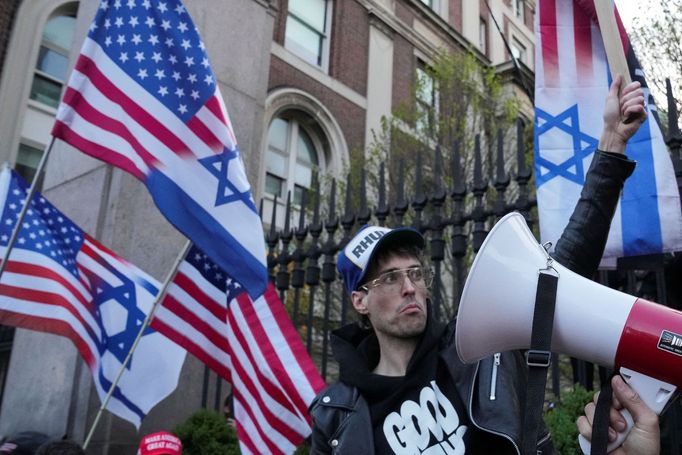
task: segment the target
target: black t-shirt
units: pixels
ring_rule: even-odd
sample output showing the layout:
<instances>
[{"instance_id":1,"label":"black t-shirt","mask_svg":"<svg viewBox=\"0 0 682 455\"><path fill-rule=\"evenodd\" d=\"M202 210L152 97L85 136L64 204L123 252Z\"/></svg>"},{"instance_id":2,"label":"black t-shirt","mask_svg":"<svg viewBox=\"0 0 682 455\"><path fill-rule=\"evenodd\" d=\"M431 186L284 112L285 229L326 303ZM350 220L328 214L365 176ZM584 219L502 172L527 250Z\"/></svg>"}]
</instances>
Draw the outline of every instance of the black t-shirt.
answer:
<instances>
[{"instance_id":1,"label":"black t-shirt","mask_svg":"<svg viewBox=\"0 0 682 455\"><path fill-rule=\"evenodd\" d=\"M421 380L416 381L412 380L406 381L404 377L395 378L375 375L378 385L394 390L389 401L370 402L370 409L374 431L375 449L377 454L463 454L469 438L474 430L470 423L464 406L442 362L439 361L434 374L420 374Z\"/></svg>"}]
</instances>

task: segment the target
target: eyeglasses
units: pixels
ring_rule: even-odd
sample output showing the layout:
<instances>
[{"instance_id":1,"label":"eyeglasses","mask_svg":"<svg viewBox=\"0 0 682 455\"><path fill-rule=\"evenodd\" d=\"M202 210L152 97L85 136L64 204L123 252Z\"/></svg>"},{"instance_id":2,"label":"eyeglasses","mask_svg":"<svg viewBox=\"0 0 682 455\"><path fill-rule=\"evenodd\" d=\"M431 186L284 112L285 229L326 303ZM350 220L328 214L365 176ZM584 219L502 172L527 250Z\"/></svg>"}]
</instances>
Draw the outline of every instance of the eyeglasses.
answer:
<instances>
[{"instance_id":1,"label":"eyeglasses","mask_svg":"<svg viewBox=\"0 0 682 455\"><path fill-rule=\"evenodd\" d=\"M394 270L383 273L377 278L359 287L363 291L368 292L370 288L375 288L383 285L386 290L397 290L401 289L404 282L404 278L407 276L415 287L422 289L429 288L433 281L433 273L430 269L419 266Z\"/></svg>"}]
</instances>

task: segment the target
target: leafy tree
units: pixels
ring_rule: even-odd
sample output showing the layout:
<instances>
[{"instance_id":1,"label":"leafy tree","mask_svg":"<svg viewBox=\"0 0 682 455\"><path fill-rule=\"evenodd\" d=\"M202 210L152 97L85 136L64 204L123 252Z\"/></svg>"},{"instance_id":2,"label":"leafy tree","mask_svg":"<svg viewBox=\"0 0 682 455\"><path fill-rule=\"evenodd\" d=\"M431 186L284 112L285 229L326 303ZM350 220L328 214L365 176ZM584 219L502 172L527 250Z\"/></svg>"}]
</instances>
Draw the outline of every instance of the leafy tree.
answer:
<instances>
[{"instance_id":1,"label":"leafy tree","mask_svg":"<svg viewBox=\"0 0 682 455\"><path fill-rule=\"evenodd\" d=\"M228 426L224 416L217 412L203 409L194 413L184 422L173 429L173 433L177 435L181 440L183 444L183 454L190 455L217 454L232 455L239 455L240 453L237 437L234 429Z\"/></svg>"},{"instance_id":2,"label":"leafy tree","mask_svg":"<svg viewBox=\"0 0 682 455\"><path fill-rule=\"evenodd\" d=\"M647 81L657 99L658 109L667 110L665 78L670 78L677 103L678 113L682 108L682 0L642 0L638 5L639 10L647 13L639 15L634 19L633 27L634 31L629 36L633 43L635 51L639 58L647 76Z\"/></svg>"},{"instance_id":3,"label":"leafy tree","mask_svg":"<svg viewBox=\"0 0 682 455\"><path fill-rule=\"evenodd\" d=\"M562 395L562 399L545 412L544 419L550 431L556 452L563 455L578 455L582 454L578 441L578 432L576 424L577 418L582 415L585 405L592 400L593 392L588 391L581 386L576 384L573 390Z\"/></svg>"},{"instance_id":4,"label":"leafy tree","mask_svg":"<svg viewBox=\"0 0 682 455\"><path fill-rule=\"evenodd\" d=\"M423 181L422 188L425 197L429 197L436 165L433 161L435 146L442 146L444 161L440 167L445 189L464 182L453 182L451 161L453 144L457 142L463 168L461 178L466 182L470 181L473 169L475 139L478 135L485 169L489 178L493 176L497 135L498 131L503 131L509 158L515 159L511 139L516 137L516 128L511 127L519 112L519 102L505 86L493 67L487 66L470 52L443 52L436 56L429 66L418 68L409 95L394 109L391 117L383 118L380 130L372 132L373 139L362 161L352 162L354 179L361 174L355 170L365 169L367 180L368 208L376 204L379 185L380 163L386 163L385 171L388 203L395 205L399 188L404 188L412 194L404 194L405 199L413 198L416 187L415 177L417 165L417 155L420 155ZM454 315L452 295L443 295L441 301L449 308L443 308L443 315L450 317ZM448 201L443 209L444 217L451 208ZM451 267L452 261L445 260L444 267ZM413 220L406 218L402 222L409 225ZM354 188L359 188L356 181L350 181ZM424 219L430 219L429 213L424 213Z\"/></svg>"}]
</instances>

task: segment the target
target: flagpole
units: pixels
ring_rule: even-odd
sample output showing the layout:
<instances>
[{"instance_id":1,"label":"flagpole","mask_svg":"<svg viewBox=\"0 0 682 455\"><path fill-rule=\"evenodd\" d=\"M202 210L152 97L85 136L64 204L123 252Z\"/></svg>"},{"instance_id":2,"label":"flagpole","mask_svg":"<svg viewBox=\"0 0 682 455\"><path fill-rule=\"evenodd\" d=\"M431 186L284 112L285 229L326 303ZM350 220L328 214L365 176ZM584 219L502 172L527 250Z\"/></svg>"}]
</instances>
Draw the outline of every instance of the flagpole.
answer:
<instances>
[{"instance_id":1,"label":"flagpole","mask_svg":"<svg viewBox=\"0 0 682 455\"><path fill-rule=\"evenodd\" d=\"M153 316L156 308L158 304L165 295L169 285L175 277L181 263L192 245L191 241L187 240L155 299L151 309L148 313L139 331L129 352L123 362L117 375L100 407L86 438L83 445L83 449L86 450L92 438L104 410L108 404L129 362Z\"/></svg>"},{"instance_id":2,"label":"flagpole","mask_svg":"<svg viewBox=\"0 0 682 455\"><path fill-rule=\"evenodd\" d=\"M605 49L607 60L614 78L617 74L621 74L623 81L622 87L632 82L622 42L615 17L614 6L611 0L595 0L594 3L600 30Z\"/></svg>"},{"instance_id":3,"label":"flagpole","mask_svg":"<svg viewBox=\"0 0 682 455\"><path fill-rule=\"evenodd\" d=\"M24 219L30 205L30 203L36 191L37 183L44 168L55 141L55 137L53 135L42 156L34 175L27 195L16 223L14 227L5 252L0 265L0 281L6 268L11 251L15 244Z\"/></svg>"}]
</instances>

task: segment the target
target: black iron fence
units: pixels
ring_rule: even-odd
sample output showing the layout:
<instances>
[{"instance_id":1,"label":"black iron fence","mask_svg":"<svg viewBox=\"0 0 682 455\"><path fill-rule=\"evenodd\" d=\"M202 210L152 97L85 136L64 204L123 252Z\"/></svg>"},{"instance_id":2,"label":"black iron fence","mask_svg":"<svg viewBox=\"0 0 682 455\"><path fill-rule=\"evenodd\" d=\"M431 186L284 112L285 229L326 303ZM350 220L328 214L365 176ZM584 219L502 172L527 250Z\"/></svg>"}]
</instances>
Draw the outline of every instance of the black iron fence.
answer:
<instances>
[{"instance_id":1,"label":"black iron fence","mask_svg":"<svg viewBox=\"0 0 682 455\"><path fill-rule=\"evenodd\" d=\"M505 214L514 210L521 213L533 229L537 214L534 193L531 187L530 154L524 141L524 124L519 120L512 146L499 132L494 145L494 160L484 161L492 155L482 152L478 137L470 150L463 150L456 144L447 150L436 147L431 157L418 154L394 168L393 185L389 185L384 164L379 167L376 187L368 188L365 171L358 179L349 178L344 182L332 181L321 198L319 182L300 206L293 207L289 198L283 206L285 225L276 228L277 202L271 205L271 228L267 235L269 272L323 377L329 382L335 379L337 367L331 355L328 343L330 331L353 320L354 312L335 270L336 256L360 226L367 223L389 226L409 225L421 231L427 239L427 255L436 276L432 290L432 305L438 318L447 319L454 317L461 292L472 257L480 247L492 225ZM619 259L616 271L600 272L595 279L608 286L679 309L682 304L682 262L676 254ZM681 135L677 122L678 116L669 90L667 143L670 150L678 185L682 189ZM663 418L664 453L680 454L680 404L674 404ZM572 380L592 389L595 367L581 362L573 362ZM560 393L559 373L555 368L552 389L557 397ZM604 381L606 373L602 368L598 377ZM473 163L467 168L465 162Z\"/></svg>"}]
</instances>

